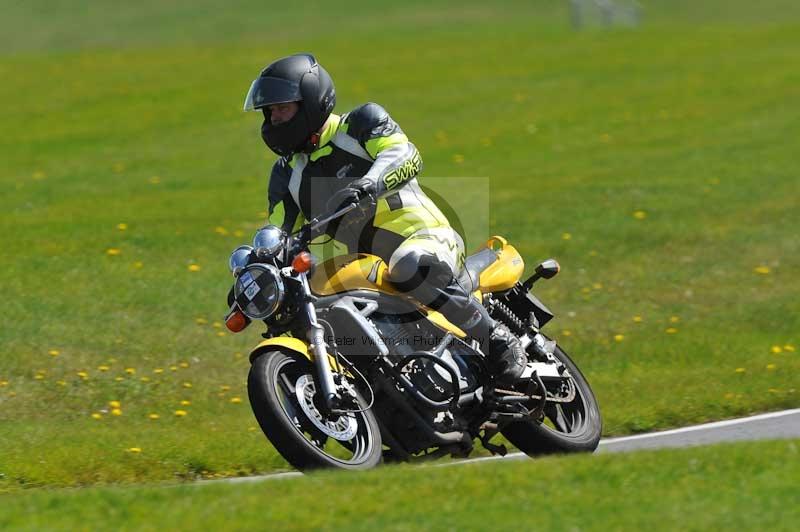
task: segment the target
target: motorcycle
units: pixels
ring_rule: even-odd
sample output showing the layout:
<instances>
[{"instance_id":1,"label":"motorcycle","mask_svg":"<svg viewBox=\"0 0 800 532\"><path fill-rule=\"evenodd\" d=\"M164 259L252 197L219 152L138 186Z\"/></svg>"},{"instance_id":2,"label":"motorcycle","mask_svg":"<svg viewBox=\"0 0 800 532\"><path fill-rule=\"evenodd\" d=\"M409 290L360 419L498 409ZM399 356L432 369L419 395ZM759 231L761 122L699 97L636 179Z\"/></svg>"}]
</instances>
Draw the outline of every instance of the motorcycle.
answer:
<instances>
[{"instance_id":1,"label":"motorcycle","mask_svg":"<svg viewBox=\"0 0 800 532\"><path fill-rule=\"evenodd\" d=\"M407 461L445 456L466 457L472 452L476 439L493 454L506 455L506 446L489 441L499 434L527 455L594 451L599 443L602 423L597 401L585 377L561 346L540 331L555 315L529 291L537 280L554 278L560 267L552 258L539 264L531 277L521 283L524 263L516 249L500 236L491 236L485 248L466 258L459 281L480 299L492 317L508 326L523 344L529 359L525 371L513 385L499 385L489 369L479 341L470 338L440 313L397 291L386 277L387 265L377 255L357 254L335 257L317 264L307 249L322 227L360 207L354 202L332 213L309 221L298 233L288 235L276 226L265 226L256 233L252 246L241 246L232 253L229 264L235 280L228 298L230 307L225 319L228 330L240 332L256 319L266 323L265 339L251 351L248 390L250 405L263 433L289 463L300 470L317 468L368 469L386 461Z\"/></svg>"}]
</instances>

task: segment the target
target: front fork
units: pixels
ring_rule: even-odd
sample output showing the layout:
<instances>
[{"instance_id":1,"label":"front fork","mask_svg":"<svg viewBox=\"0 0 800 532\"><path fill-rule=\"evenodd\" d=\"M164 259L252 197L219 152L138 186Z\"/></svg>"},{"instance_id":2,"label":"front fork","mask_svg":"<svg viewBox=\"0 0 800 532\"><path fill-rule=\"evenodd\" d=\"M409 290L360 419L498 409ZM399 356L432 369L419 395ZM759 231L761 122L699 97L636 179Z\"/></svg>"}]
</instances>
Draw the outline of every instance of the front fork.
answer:
<instances>
[{"instance_id":1,"label":"front fork","mask_svg":"<svg viewBox=\"0 0 800 532\"><path fill-rule=\"evenodd\" d=\"M301 292L304 302L304 308L308 324L307 337L314 354L314 363L316 371L316 379L325 407L329 412L339 407L342 401L342 397L337 389L328 357L327 346L324 339L325 333L324 329L317 319L315 307L313 303L315 298L311 292L306 273L304 272L298 275L301 286Z\"/></svg>"}]
</instances>

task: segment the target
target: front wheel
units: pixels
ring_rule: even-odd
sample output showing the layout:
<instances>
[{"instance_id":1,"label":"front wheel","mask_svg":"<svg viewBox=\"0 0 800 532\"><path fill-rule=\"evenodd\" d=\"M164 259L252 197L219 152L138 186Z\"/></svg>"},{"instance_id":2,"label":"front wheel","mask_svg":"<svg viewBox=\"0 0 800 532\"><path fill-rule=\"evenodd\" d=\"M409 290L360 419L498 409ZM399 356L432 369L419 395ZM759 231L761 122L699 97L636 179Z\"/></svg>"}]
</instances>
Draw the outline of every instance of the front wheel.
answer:
<instances>
[{"instance_id":1,"label":"front wheel","mask_svg":"<svg viewBox=\"0 0 800 532\"><path fill-rule=\"evenodd\" d=\"M529 456L558 453L591 452L597 448L601 437L602 423L597 401L588 383L576 365L560 347L556 346L552 355L566 366L571 376L576 392L573 400L568 403L556 403L548 401L544 408L544 418L541 422L531 421L512 422L501 430L502 434L514 445Z\"/></svg>"},{"instance_id":2,"label":"front wheel","mask_svg":"<svg viewBox=\"0 0 800 532\"><path fill-rule=\"evenodd\" d=\"M382 446L378 424L371 409L342 415L323 415L317 403L320 399L316 391L313 376L314 368L308 359L299 354L275 351L262 354L252 364L248 378L248 395L255 416L263 432L274 446L289 463L300 470L317 468L368 469L380 464L382 455ZM365 409L366 403L358 393L357 400L361 409Z\"/></svg>"}]
</instances>

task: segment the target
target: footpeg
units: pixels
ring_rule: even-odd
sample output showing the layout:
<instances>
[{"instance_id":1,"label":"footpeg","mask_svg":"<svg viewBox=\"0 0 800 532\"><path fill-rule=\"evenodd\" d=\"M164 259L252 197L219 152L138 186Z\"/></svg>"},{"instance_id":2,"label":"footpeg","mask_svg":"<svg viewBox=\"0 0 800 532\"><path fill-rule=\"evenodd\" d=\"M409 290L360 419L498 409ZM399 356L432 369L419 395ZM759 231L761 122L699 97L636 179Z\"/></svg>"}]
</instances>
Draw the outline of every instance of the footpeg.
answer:
<instances>
[{"instance_id":1,"label":"footpeg","mask_svg":"<svg viewBox=\"0 0 800 532\"><path fill-rule=\"evenodd\" d=\"M555 340L547 340L544 336L540 334L536 334L533 340L533 345L535 350L539 355L547 357L552 357L557 343Z\"/></svg>"}]
</instances>

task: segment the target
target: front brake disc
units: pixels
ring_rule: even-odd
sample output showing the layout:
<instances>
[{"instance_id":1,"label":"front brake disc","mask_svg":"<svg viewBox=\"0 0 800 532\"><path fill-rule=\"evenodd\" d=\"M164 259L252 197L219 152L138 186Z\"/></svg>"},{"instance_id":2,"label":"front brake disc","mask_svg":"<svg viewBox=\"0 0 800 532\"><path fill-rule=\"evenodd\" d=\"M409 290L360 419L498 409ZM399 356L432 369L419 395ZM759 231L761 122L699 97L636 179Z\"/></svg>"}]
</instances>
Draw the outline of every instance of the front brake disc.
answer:
<instances>
[{"instance_id":1,"label":"front brake disc","mask_svg":"<svg viewBox=\"0 0 800 532\"><path fill-rule=\"evenodd\" d=\"M358 428L357 420L353 414L341 414L334 420L324 417L317 407L314 403L314 397L316 393L315 385L311 376L307 374L299 377L295 384L295 394L300 407L305 414L307 419L318 429L328 436L340 441L349 441L355 436Z\"/></svg>"}]
</instances>

